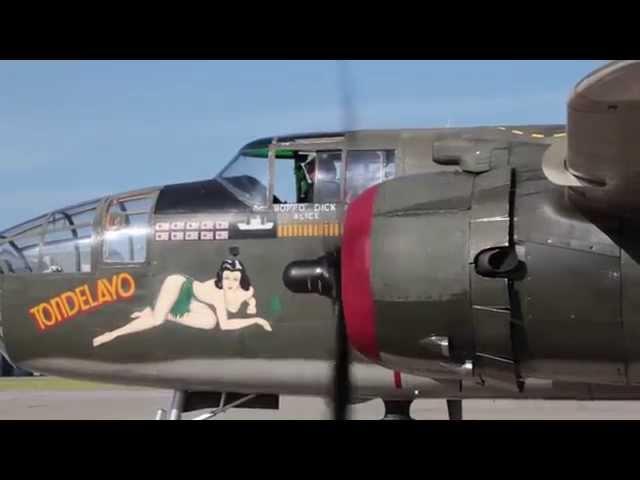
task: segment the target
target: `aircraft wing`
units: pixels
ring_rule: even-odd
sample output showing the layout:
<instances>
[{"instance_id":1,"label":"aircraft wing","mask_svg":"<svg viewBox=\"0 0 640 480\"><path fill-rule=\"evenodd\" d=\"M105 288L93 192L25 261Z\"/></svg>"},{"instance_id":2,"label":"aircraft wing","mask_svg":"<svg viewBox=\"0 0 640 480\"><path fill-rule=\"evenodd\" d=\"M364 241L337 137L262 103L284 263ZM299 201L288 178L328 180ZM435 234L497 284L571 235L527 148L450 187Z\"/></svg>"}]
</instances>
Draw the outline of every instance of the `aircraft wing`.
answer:
<instances>
[{"instance_id":1,"label":"aircraft wing","mask_svg":"<svg viewBox=\"0 0 640 480\"><path fill-rule=\"evenodd\" d=\"M544 159L543 166L546 176L555 184L567 186L575 199L594 209L622 215L636 215L640 210L640 197L637 193L640 186L640 61L613 61L590 73L576 85L568 101L566 137L555 138Z\"/></svg>"}]
</instances>

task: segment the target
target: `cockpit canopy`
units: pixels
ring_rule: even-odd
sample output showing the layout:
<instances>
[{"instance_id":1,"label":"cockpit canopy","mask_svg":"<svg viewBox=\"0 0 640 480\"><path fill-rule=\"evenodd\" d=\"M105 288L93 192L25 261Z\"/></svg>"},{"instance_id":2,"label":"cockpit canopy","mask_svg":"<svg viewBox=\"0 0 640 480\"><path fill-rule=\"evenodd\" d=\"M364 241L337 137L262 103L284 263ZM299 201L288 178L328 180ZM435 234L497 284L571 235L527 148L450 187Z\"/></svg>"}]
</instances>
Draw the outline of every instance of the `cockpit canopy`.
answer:
<instances>
[{"instance_id":1,"label":"cockpit canopy","mask_svg":"<svg viewBox=\"0 0 640 480\"><path fill-rule=\"evenodd\" d=\"M0 274L39 273L86 273L94 271L94 263L131 265L145 263L151 216L158 189L151 189L144 191L127 193L97 199L54 211L0 232ZM102 247L99 251L93 247L98 245Z\"/></svg>"},{"instance_id":2,"label":"cockpit canopy","mask_svg":"<svg viewBox=\"0 0 640 480\"><path fill-rule=\"evenodd\" d=\"M145 189L97 199L54 211L0 232L0 273L87 273L102 265L107 267L121 265L129 267L146 263L152 215L181 214L217 210L249 209L277 204L332 203L349 202L367 188L395 176L396 152L394 148L349 148L343 134L324 134L259 140L246 145L216 177L207 181Z\"/></svg>"},{"instance_id":3,"label":"cockpit canopy","mask_svg":"<svg viewBox=\"0 0 640 480\"><path fill-rule=\"evenodd\" d=\"M324 203L349 202L369 186L383 182L395 175L395 149L346 149L344 135L305 138L268 139L251 143L242 148L234 158L220 173L216 178L238 197L250 206L262 206L270 203Z\"/></svg>"},{"instance_id":4,"label":"cockpit canopy","mask_svg":"<svg viewBox=\"0 0 640 480\"><path fill-rule=\"evenodd\" d=\"M0 233L0 271L7 273L69 271L82 272L91 270L91 245L96 208L100 200L95 200L47 214L11 228Z\"/></svg>"}]
</instances>

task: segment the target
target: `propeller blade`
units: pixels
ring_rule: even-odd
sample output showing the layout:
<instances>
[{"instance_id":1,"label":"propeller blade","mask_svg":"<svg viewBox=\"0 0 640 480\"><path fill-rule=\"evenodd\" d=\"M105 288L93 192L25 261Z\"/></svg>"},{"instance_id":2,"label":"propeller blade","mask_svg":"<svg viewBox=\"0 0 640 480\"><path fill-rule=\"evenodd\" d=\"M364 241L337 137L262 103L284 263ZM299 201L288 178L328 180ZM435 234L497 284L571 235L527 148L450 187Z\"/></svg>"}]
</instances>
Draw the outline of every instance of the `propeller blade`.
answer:
<instances>
[{"instance_id":1,"label":"propeller blade","mask_svg":"<svg viewBox=\"0 0 640 480\"><path fill-rule=\"evenodd\" d=\"M347 333L341 296L341 285L340 258L338 253L334 270L335 283L334 300L336 320L336 339L333 398L334 420L346 420L349 406L351 402L350 352L350 347ZM356 122L353 98L353 85L349 70L349 64L345 61L337 61L338 82L341 98L341 103L343 130L347 132L354 132Z\"/></svg>"},{"instance_id":2,"label":"propeller blade","mask_svg":"<svg viewBox=\"0 0 640 480\"><path fill-rule=\"evenodd\" d=\"M334 417L339 420L346 419L348 407L350 403L350 350L341 296L340 275L340 251L334 251L312 260L297 260L289 263L283 271L283 280L286 287L292 292L302 294L317 294L331 299L336 325L335 361L333 371L333 387L329 396L332 400Z\"/></svg>"},{"instance_id":3,"label":"propeller blade","mask_svg":"<svg viewBox=\"0 0 640 480\"><path fill-rule=\"evenodd\" d=\"M334 375L334 394L333 403L335 420L346 420L351 395L350 370L350 358L349 345L344 318L344 314L341 301L339 299L336 303L336 357Z\"/></svg>"}]
</instances>

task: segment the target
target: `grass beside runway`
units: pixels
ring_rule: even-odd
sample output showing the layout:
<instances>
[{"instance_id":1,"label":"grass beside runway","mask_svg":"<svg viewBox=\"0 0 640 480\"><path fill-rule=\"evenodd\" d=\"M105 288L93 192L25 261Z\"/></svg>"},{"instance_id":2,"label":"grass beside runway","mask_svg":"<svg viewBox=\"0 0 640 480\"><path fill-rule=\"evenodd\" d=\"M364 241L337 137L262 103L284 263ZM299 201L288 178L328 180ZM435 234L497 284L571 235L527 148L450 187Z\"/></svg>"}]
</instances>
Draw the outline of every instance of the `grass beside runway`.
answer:
<instances>
[{"instance_id":1,"label":"grass beside runway","mask_svg":"<svg viewBox=\"0 0 640 480\"><path fill-rule=\"evenodd\" d=\"M41 376L37 377L0 377L0 391L15 391L19 390L24 391L76 391L99 390L141 389L145 387L136 387L84 381L56 377Z\"/></svg>"}]
</instances>

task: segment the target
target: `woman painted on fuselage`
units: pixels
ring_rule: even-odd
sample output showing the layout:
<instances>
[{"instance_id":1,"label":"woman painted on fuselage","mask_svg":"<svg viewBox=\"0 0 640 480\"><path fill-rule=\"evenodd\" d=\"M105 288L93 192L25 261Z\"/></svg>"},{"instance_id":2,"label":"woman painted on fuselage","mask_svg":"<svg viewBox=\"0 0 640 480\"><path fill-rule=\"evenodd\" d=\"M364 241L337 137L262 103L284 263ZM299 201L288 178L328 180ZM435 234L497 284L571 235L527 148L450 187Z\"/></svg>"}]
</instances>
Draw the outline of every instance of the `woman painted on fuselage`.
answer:
<instances>
[{"instance_id":1,"label":"woman painted on fuselage","mask_svg":"<svg viewBox=\"0 0 640 480\"><path fill-rule=\"evenodd\" d=\"M257 324L271 332L271 325L262 318L258 317L230 319L228 313L237 313L245 303L247 315L256 315L256 302L254 296L254 290L244 266L239 260L232 258L223 261L214 279L200 282L183 275L170 275L163 282L154 307L148 307L131 315L134 320L122 327L94 338L93 345L98 346L121 336L149 329L160 325L168 320L195 328L210 330L219 325L221 330L234 330Z\"/></svg>"}]
</instances>

